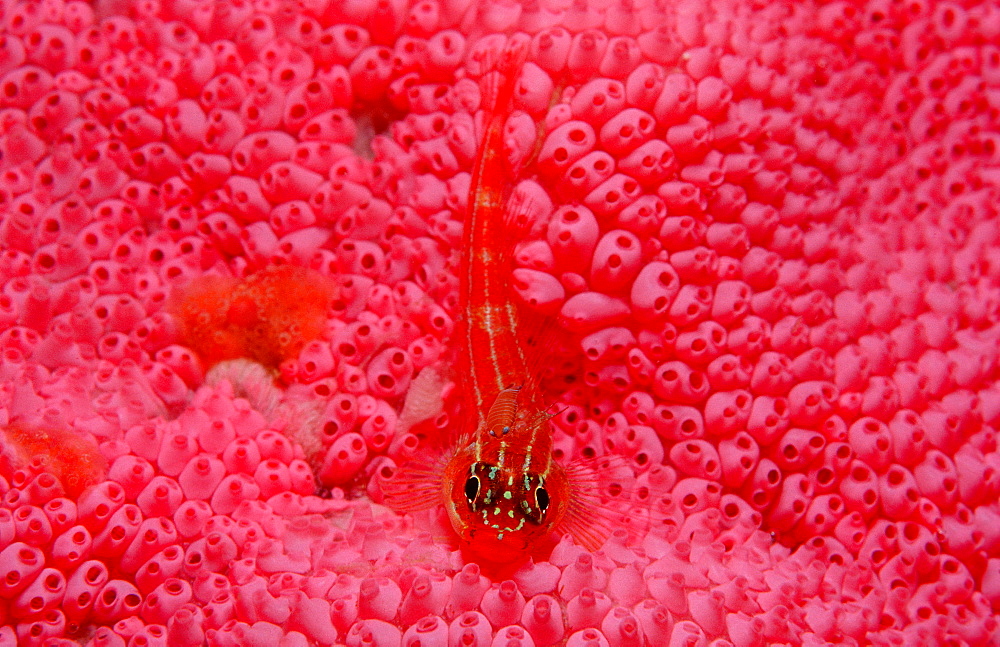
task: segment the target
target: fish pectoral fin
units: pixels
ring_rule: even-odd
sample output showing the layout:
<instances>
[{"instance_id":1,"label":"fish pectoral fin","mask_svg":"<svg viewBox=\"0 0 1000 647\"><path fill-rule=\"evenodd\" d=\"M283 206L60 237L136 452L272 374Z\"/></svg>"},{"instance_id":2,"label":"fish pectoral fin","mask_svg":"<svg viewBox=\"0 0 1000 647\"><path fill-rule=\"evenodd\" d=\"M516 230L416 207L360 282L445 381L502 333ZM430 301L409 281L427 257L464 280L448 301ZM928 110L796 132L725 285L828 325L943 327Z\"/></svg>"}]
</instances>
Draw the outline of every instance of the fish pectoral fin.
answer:
<instances>
[{"instance_id":1,"label":"fish pectoral fin","mask_svg":"<svg viewBox=\"0 0 1000 647\"><path fill-rule=\"evenodd\" d=\"M416 458L402 465L390 477L382 479L381 488L384 496L383 501L384 505L398 512L411 513L429 509L444 503L444 476L449 456L438 455Z\"/></svg>"},{"instance_id":2,"label":"fish pectoral fin","mask_svg":"<svg viewBox=\"0 0 1000 647\"><path fill-rule=\"evenodd\" d=\"M631 506L631 497L634 487L634 473L626 460L619 456L610 456L591 459L580 459L572 461L564 467L568 483L569 500L565 514L554 530L559 533L572 535L576 543L590 551L598 550L616 528L620 526L628 516Z\"/></svg>"}]
</instances>

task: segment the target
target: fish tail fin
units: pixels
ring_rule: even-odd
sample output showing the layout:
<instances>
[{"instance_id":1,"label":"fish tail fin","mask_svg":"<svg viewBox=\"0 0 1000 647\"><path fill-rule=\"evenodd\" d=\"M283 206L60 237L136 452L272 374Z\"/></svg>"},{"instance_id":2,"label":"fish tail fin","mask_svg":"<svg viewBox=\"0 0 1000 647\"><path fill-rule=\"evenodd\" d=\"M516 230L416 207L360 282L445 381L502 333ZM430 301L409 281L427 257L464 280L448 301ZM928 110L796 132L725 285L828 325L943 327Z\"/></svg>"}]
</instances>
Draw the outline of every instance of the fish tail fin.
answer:
<instances>
[{"instance_id":1,"label":"fish tail fin","mask_svg":"<svg viewBox=\"0 0 1000 647\"><path fill-rule=\"evenodd\" d=\"M513 100L521 70L527 58L529 43L527 39L516 36L507 39L503 39L481 53L482 76L480 76L482 144L475 175L479 182L473 182L474 187L480 184L495 185L496 194L494 198L499 205L506 200L508 190L500 190L500 185L507 187L511 175L516 175L517 169L511 168L505 152L504 128L513 111Z\"/></svg>"},{"instance_id":2,"label":"fish tail fin","mask_svg":"<svg viewBox=\"0 0 1000 647\"><path fill-rule=\"evenodd\" d=\"M527 59L530 41L521 35L514 35L505 41L502 46L488 48L482 55L482 68L484 73L480 80L480 89L482 97L481 106L494 114L503 110L510 102L515 90L517 76Z\"/></svg>"}]
</instances>

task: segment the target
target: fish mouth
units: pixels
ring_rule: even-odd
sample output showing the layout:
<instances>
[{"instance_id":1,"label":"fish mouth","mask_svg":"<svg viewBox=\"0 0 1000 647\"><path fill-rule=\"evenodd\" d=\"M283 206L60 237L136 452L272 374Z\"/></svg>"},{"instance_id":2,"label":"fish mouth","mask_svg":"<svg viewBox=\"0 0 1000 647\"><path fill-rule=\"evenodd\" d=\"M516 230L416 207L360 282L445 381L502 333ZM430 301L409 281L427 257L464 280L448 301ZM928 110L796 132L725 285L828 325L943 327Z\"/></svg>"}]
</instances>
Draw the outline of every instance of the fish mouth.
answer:
<instances>
[{"instance_id":1,"label":"fish mouth","mask_svg":"<svg viewBox=\"0 0 1000 647\"><path fill-rule=\"evenodd\" d=\"M517 532L484 528L477 528L464 533L463 539L469 550L478 558L485 561L497 563L506 563L516 558L529 548L529 542Z\"/></svg>"}]
</instances>

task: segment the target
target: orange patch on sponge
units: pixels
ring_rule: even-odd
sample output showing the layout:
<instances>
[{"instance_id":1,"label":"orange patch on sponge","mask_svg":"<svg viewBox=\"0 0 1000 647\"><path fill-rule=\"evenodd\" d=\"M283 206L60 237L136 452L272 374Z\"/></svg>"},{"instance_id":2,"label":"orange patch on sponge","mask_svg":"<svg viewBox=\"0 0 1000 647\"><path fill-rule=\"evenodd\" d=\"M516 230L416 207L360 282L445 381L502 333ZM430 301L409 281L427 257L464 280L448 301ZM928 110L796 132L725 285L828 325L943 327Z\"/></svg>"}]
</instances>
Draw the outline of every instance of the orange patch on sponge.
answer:
<instances>
[{"instance_id":1,"label":"orange patch on sponge","mask_svg":"<svg viewBox=\"0 0 1000 647\"><path fill-rule=\"evenodd\" d=\"M48 473L58 479L66 495L76 500L86 487L99 483L105 478L107 466L106 461L96 445L89 439L71 430L52 427L41 427L12 423L0 429L0 475L13 482L17 470L25 470L33 474Z\"/></svg>"},{"instance_id":2,"label":"orange patch on sponge","mask_svg":"<svg viewBox=\"0 0 1000 647\"><path fill-rule=\"evenodd\" d=\"M169 308L180 325L182 342L199 354L207 366L229 359L248 358L276 371L284 361L296 358L305 344L320 337L325 329L335 291L333 281L313 270L289 265L274 265L260 270L243 279L229 277L205 276L176 291Z\"/></svg>"}]
</instances>

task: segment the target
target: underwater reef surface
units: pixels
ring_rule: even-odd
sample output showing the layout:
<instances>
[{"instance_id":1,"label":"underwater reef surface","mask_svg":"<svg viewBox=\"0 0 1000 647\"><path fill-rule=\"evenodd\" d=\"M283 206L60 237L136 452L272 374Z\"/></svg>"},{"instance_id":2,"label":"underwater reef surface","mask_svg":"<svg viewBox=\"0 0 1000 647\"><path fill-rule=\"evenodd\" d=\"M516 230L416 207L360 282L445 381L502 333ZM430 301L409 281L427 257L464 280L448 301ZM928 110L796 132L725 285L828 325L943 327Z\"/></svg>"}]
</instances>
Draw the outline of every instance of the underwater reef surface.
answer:
<instances>
[{"instance_id":1,"label":"underwater reef surface","mask_svg":"<svg viewBox=\"0 0 1000 647\"><path fill-rule=\"evenodd\" d=\"M99 3L1 0L0 19L0 644L43 645L809 645L998 644L1000 600L1000 390L997 386L1000 327L1000 7L995 3L877 0L867 2L392 0L144 0ZM459 376L451 373L463 224L489 96L491 64L511 43L528 43L500 152L513 163L507 189L530 226L513 253L512 290L566 335L546 388L559 412L551 421L557 459L609 455L628 462L628 515L602 548L591 553L567 538L503 576L465 559L441 510L401 515L381 505L386 480L445 433Z\"/></svg>"}]
</instances>

